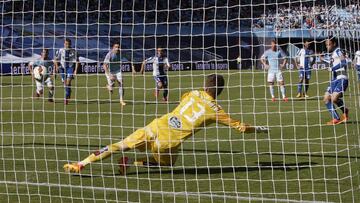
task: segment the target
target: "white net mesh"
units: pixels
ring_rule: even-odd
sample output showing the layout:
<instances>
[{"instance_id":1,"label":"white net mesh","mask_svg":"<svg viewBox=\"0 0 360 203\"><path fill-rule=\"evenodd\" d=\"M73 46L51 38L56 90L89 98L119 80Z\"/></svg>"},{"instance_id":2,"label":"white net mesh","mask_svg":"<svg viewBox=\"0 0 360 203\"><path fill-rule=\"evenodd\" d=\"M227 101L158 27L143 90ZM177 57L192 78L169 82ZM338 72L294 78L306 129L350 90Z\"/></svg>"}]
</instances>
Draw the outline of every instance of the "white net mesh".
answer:
<instances>
[{"instance_id":1,"label":"white net mesh","mask_svg":"<svg viewBox=\"0 0 360 203\"><path fill-rule=\"evenodd\" d=\"M235 0L205 1L142 1L98 1L92 0L76 1L21 0L15 1L1 1L0 104L0 202L177 202L322 202L359 202L359 138L360 130L358 121L360 56L359 52L360 16L359 1L308 0L248 1ZM95 151L123 139L132 133L173 110L179 103L184 93L203 88L206 76L213 73L223 75L225 79L224 91L217 99L222 108L233 118L252 125L269 127L270 132L244 134L218 123L196 128L193 135L178 147L176 163L172 166L135 166L132 162L126 176L120 175L118 161L123 156L136 159L153 156L151 151L132 150L116 153L109 158L88 165L77 175L63 171L64 164L80 161ZM347 114L350 120L337 125L326 125L333 117L322 99L331 81L331 75L327 68L336 66L336 61L332 60L333 49L327 51L326 40L334 36L336 47L340 48L345 60L349 85L341 98L345 105L334 103L341 122ZM274 39L287 61L281 75L273 74L276 79L284 78L284 85L275 83L273 102L268 81L270 72L260 60ZM158 82L166 83L162 78L154 78L152 57L156 56L157 48L162 48L171 66L167 74L167 86L159 90ZM117 40L120 46L121 76L114 73L106 74L103 66L106 55ZM53 76L55 58L60 66L66 66L77 59L65 50L63 54L58 54L64 46L66 38L71 40L71 46L78 57L79 66L70 87L71 70L65 67L63 76L60 69ZM298 55L307 39L310 43L307 58L312 57L308 91L305 82L307 74L299 87L301 60ZM39 69L44 48L48 50L48 56L41 64L47 68L48 76ZM262 59L271 66L271 53ZM123 91L125 106L121 105L119 96ZM341 112L343 105L349 110L349 114ZM144 59L145 74L140 74Z\"/></svg>"}]
</instances>

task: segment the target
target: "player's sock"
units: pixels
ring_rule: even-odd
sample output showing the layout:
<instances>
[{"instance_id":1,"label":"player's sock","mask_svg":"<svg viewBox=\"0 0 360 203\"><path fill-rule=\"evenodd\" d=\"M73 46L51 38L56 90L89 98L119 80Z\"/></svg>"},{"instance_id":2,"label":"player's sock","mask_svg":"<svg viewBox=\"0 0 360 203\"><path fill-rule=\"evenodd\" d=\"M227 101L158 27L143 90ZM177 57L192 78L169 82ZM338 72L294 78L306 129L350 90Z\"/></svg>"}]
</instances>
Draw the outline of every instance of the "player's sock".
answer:
<instances>
[{"instance_id":1,"label":"player's sock","mask_svg":"<svg viewBox=\"0 0 360 203\"><path fill-rule=\"evenodd\" d=\"M80 162L83 166L86 166L87 164L95 162L106 158L110 156L113 152L120 151L120 147L118 143L116 143L107 146L101 149L96 151Z\"/></svg>"},{"instance_id":2,"label":"player's sock","mask_svg":"<svg viewBox=\"0 0 360 203\"><path fill-rule=\"evenodd\" d=\"M332 102L328 102L325 104L331 115L333 119L335 119L340 120L340 118L338 114L335 109L335 107Z\"/></svg>"},{"instance_id":3,"label":"player's sock","mask_svg":"<svg viewBox=\"0 0 360 203\"><path fill-rule=\"evenodd\" d=\"M303 84L302 83L298 83L297 92L300 93L302 92Z\"/></svg>"},{"instance_id":4,"label":"player's sock","mask_svg":"<svg viewBox=\"0 0 360 203\"><path fill-rule=\"evenodd\" d=\"M309 84L307 84L309 83L305 84L305 94L307 94L309 88Z\"/></svg>"},{"instance_id":5,"label":"player's sock","mask_svg":"<svg viewBox=\"0 0 360 203\"><path fill-rule=\"evenodd\" d=\"M345 108L344 103L342 99L338 99L336 103L336 104L344 114L345 111Z\"/></svg>"},{"instance_id":6,"label":"player's sock","mask_svg":"<svg viewBox=\"0 0 360 203\"><path fill-rule=\"evenodd\" d=\"M274 92L274 86L272 85L269 86L271 97L274 98L275 97Z\"/></svg>"},{"instance_id":7,"label":"player's sock","mask_svg":"<svg viewBox=\"0 0 360 203\"><path fill-rule=\"evenodd\" d=\"M121 101L123 101L123 98L124 90L122 86L119 86L119 96Z\"/></svg>"},{"instance_id":8,"label":"player's sock","mask_svg":"<svg viewBox=\"0 0 360 203\"><path fill-rule=\"evenodd\" d=\"M71 96L71 88L68 86L67 85L65 89L66 93L66 97L68 100Z\"/></svg>"},{"instance_id":9,"label":"player's sock","mask_svg":"<svg viewBox=\"0 0 360 203\"><path fill-rule=\"evenodd\" d=\"M283 98L285 98L286 97L285 92L285 86L281 85L280 88L281 93Z\"/></svg>"},{"instance_id":10,"label":"player's sock","mask_svg":"<svg viewBox=\"0 0 360 203\"><path fill-rule=\"evenodd\" d=\"M167 87L164 87L163 96L163 98L167 100L168 92L168 91Z\"/></svg>"},{"instance_id":11,"label":"player's sock","mask_svg":"<svg viewBox=\"0 0 360 203\"><path fill-rule=\"evenodd\" d=\"M53 98L53 90L49 90L48 97L49 99Z\"/></svg>"}]
</instances>

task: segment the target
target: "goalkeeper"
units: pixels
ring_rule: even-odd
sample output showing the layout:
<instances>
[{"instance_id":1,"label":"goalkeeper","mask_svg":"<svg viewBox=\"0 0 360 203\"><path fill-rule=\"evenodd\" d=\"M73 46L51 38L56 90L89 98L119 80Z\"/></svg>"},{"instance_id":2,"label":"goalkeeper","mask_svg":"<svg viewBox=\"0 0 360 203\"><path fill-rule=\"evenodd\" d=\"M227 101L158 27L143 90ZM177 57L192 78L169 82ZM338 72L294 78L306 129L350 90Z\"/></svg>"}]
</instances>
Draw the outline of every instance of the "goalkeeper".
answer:
<instances>
[{"instance_id":1,"label":"goalkeeper","mask_svg":"<svg viewBox=\"0 0 360 203\"><path fill-rule=\"evenodd\" d=\"M84 167L90 163L98 161L108 157L113 153L119 151L126 151L132 149L138 149L142 151L151 150L152 154L151 158L132 160L127 157L123 157L119 160L120 172L122 175L126 175L126 170L129 165L144 166L171 166L175 163L177 156L176 157L177 148L187 139L200 129L200 127L216 122L229 126L241 132L249 133L252 132L266 132L269 130L265 127L253 127L233 119L217 104L215 99L222 92L224 85L224 78L220 75L213 74L206 77L205 90L192 91L184 94L181 99L180 103L172 112L152 121L152 122L143 128L139 129L121 141L107 146L91 154L86 158L80 162L64 165L64 171L79 173Z\"/></svg>"}]
</instances>

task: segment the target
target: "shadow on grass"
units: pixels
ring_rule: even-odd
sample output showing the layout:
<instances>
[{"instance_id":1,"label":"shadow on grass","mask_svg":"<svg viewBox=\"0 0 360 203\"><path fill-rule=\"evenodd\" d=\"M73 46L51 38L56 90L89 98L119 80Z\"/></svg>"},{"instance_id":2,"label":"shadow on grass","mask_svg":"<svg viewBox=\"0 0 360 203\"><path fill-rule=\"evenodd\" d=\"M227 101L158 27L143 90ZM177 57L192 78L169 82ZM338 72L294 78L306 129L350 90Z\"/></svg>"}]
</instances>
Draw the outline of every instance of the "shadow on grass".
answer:
<instances>
[{"instance_id":1,"label":"shadow on grass","mask_svg":"<svg viewBox=\"0 0 360 203\"><path fill-rule=\"evenodd\" d=\"M272 162L258 162L256 166L231 166L233 167L226 166L224 167L216 166L192 168L173 168L175 169L169 167L163 168L156 167L156 169L146 170L148 171L131 172L126 175L150 174L217 174L226 173L247 172L265 170L273 170L290 171L307 169L314 165L318 164L315 162L304 162L294 163Z\"/></svg>"},{"instance_id":2,"label":"shadow on grass","mask_svg":"<svg viewBox=\"0 0 360 203\"><path fill-rule=\"evenodd\" d=\"M315 162L304 162L294 163L272 162L259 162L254 166L226 166L222 167L218 166L200 167L186 167L182 168L178 166L175 168L164 166L166 167L158 167L154 166L150 167L138 167L144 170L136 171L135 167L129 168L129 173L128 171L127 176L133 175L150 174L195 174L209 174L207 175L215 174L230 173L260 171L269 170L269 171L273 170L286 171L284 172L291 171L297 171L305 169L309 169L312 166L318 164ZM92 174L73 174L73 176L78 176L84 178L94 178L99 177L103 178L105 176L109 177L116 176L120 176L120 173L109 173L107 174L98 175Z\"/></svg>"},{"instance_id":3,"label":"shadow on grass","mask_svg":"<svg viewBox=\"0 0 360 203\"><path fill-rule=\"evenodd\" d=\"M308 154L303 153L299 154L295 153L276 153L267 152L263 153L255 153L251 154L247 153L247 155L255 155L260 156L264 155L271 156L280 156L309 157L340 158L360 159L360 157L358 156L337 155L335 154L316 154L306 153ZM88 149L90 148L94 150L88 152L91 153L97 149L99 149L106 146L93 145L69 144L63 144L57 143L59 144L34 142L35 143L27 143L5 144L0 144L0 146L4 147L15 146L48 146L55 147L53 146L62 147L74 147L84 149ZM190 149L181 149L179 152L179 156L181 153L181 151L188 152L209 153L230 154L240 154L240 155L244 153L243 151L221 150Z\"/></svg>"}]
</instances>

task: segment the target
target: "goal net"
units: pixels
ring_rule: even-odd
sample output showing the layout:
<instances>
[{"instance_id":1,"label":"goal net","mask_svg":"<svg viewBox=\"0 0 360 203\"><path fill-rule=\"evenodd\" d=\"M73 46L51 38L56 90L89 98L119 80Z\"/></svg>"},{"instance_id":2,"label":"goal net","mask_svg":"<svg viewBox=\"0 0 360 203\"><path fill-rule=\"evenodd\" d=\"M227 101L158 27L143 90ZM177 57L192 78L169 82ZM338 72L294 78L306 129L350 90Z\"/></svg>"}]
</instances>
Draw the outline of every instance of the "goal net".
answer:
<instances>
[{"instance_id":1,"label":"goal net","mask_svg":"<svg viewBox=\"0 0 360 203\"><path fill-rule=\"evenodd\" d=\"M0 202L244 202L359 202L359 159L360 51L360 0L303 0L251 1L235 0L185 1L181 0L127 1L66 0L62 1L36 0L2 0L0 4L1 16L0 43ZM232 118L251 125L269 127L268 133L242 133L218 121L194 126L191 136L170 153L178 157L172 166L159 166L152 161L152 150L131 149L125 152L117 151L110 157L87 165L79 174L64 172L63 165L69 163L77 163L93 153L106 153L111 149L105 147L118 142L157 119L173 111L179 104L183 94L195 90L202 90L209 74L223 75L225 82L224 90L217 98L218 103ZM125 176L120 174L119 167L122 157L139 160L145 156L145 167L131 162ZM188 107L193 113L187 119L201 118L200 107L190 102ZM169 120L169 125L182 129L181 123L175 118ZM173 131L165 133L171 143L175 139ZM119 44L119 52L105 56ZM156 143L155 137L147 137L149 143ZM165 56L169 62L168 71Z\"/></svg>"}]
</instances>

